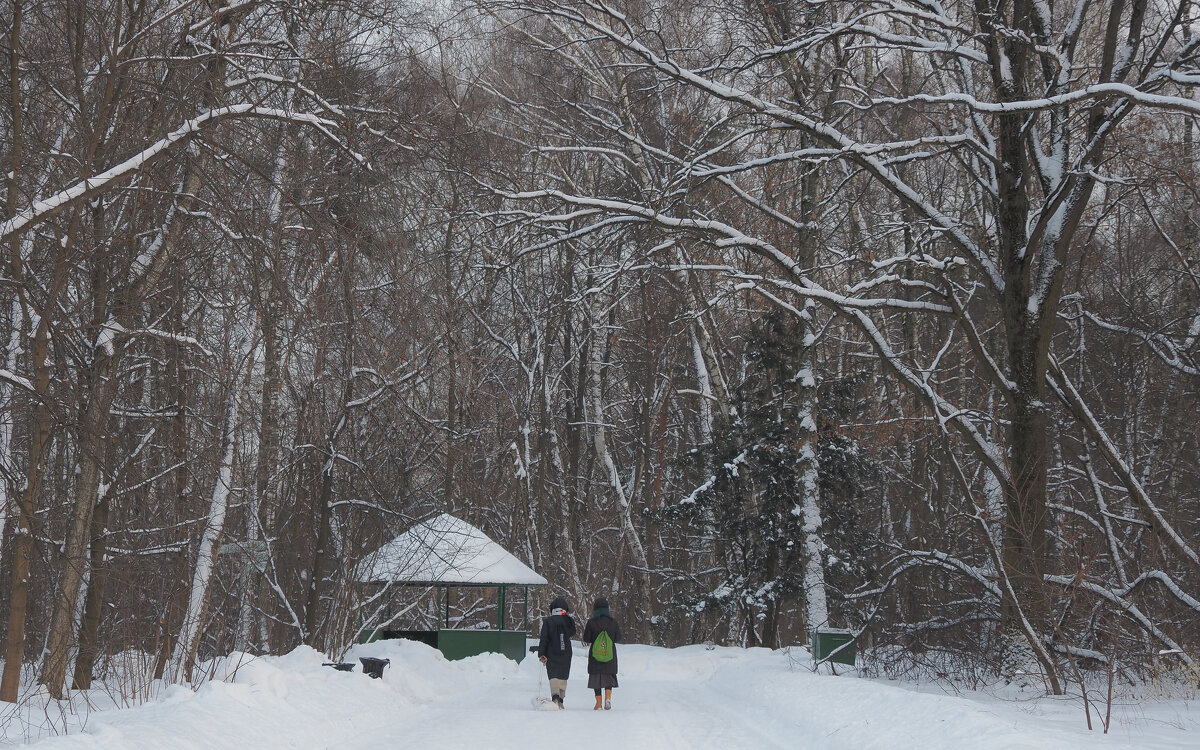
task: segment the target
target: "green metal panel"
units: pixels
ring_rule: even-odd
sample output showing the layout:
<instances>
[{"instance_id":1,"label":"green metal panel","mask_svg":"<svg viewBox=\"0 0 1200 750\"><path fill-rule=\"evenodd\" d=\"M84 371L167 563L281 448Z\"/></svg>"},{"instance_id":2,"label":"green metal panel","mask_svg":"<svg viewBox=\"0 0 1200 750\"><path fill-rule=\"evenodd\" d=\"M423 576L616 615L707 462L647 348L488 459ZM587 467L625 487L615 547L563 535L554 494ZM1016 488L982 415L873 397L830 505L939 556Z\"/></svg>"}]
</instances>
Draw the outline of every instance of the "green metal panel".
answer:
<instances>
[{"instance_id":1,"label":"green metal panel","mask_svg":"<svg viewBox=\"0 0 1200 750\"><path fill-rule=\"evenodd\" d=\"M439 649L448 660L455 660L483 653L500 653L515 661L520 662L526 654L526 635L523 631L475 630L452 630L444 629L439 631Z\"/></svg>"},{"instance_id":2,"label":"green metal panel","mask_svg":"<svg viewBox=\"0 0 1200 750\"><path fill-rule=\"evenodd\" d=\"M359 645L373 642L378 640L382 637L383 631L382 629L364 629L359 633L358 640Z\"/></svg>"},{"instance_id":3,"label":"green metal panel","mask_svg":"<svg viewBox=\"0 0 1200 750\"><path fill-rule=\"evenodd\" d=\"M524 659L528 652L527 647L527 634L524 630L520 631L510 631L502 631L500 642L500 652L509 658L519 663Z\"/></svg>"},{"instance_id":4,"label":"green metal panel","mask_svg":"<svg viewBox=\"0 0 1200 750\"><path fill-rule=\"evenodd\" d=\"M816 632L813 637L812 655L815 660L823 660L844 644L850 644L827 660L833 662L853 666L855 662L855 645L852 633L846 630L823 629Z\"/></svg>"}]
</instances>

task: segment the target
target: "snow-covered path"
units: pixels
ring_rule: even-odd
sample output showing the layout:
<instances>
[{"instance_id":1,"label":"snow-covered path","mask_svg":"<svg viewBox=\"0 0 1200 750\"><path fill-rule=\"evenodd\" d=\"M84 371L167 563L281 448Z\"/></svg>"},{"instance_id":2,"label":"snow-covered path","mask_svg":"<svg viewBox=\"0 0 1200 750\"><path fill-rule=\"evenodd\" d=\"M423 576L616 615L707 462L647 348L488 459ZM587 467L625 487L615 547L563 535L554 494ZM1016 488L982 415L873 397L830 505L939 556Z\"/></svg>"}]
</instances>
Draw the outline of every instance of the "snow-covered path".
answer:
<instances>
[{"instance_id":1,"label":"snow-covered path","mask_svg":"<svg viewBox=\"0 0 1200 750\"><path fill-rule=\"evenodd\" d=\"M559 739L573 748L658 748L662 750L751 747L771 750L795 747L793 733L760 730L748 724L734 709L724 704L707 689L693 690L688 694L664 688L663 682L648 683L616 690L616 708L609 712L592 710L593 699L585 680L573 680L568 695L568 708L564 711L533 711L528 695L500 692L492 688L478 689L452 699L435 702L422 711L419 722L399 722L395 727L353 738L337 748L393 748L408 745L420 748L461 747L486 747L498 750L525 750L533 742Z\"/></svg>"},{"instance_id":2,"label":"snow-covered path","mask_svg":"<svg viewBox=\"0 0 1200 750\"><path fill-rule=\"evenodd\" d=\"M410 742L414 748L475 747L485 738L484 748L523 750L534 740L560 739L574 748L656 748L661 750L752 747L767 750L796 748L796 734L793 728L777 722L755 722L752 715L760 711L744 701L733 702L700 679L625 679L625 686L615 690L613 711L595 711L593 694L586 686L586 657L579 657L568 689L566 710L533 710L538 677L531 673L532 659L521 668L517 679L470 690L465 694L427 704L418 722L404 721L390 729L353 738L338 748L395 748Z\"/></svg>"},{"instance_id":3,"label":"snow-covered path","mask_svg":"<svg viewBox=\"0 0 1200 750\"><path fill-rule=\"evenodd\" d=\"M129 750L143 748L265 750L524 749L546 745L582 750L773 750L777 748L972 750L1026 748L1182 748L1200 745L1200 733L1190 702L1123 707L1113 734L1086 731L1078 701L1004 701L979 695L965 697L923 692L881 681L815 674L783 652L695 646L673 649L626 645L620 646L621 687L614 691L613 711L592 711L592 694L586 687L586 661L580 648L563 711L535 709L542 669L532 657L518 665L496 654L447 663L438 652L419 643L396 641L357 646L345 660L374 655L392 660L381 681L323 667L324 656L304 647L286 656L250 659L195 692L177 686L148 704L133 709L92 711L74 733L36 743L43 750ZM5 720L9 742L15 721Z\"/></svg>"}]
</instances>

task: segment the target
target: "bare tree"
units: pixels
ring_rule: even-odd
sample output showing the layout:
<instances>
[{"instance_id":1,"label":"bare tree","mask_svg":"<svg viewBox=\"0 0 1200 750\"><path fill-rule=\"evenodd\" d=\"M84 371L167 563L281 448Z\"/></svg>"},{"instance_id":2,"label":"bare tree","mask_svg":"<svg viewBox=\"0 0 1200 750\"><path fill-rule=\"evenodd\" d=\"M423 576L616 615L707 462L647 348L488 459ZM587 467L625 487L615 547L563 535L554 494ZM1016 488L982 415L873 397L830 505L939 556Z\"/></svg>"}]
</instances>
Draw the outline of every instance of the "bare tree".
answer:
<instances>
[{"instance_id":1,"label":"bare tree","mask_svg":"<svg viewBox=\"0 0 1200 750\"><path fill-rule=\"evenodd\" d=\"M817 301L849 320L887 369L994 479L1003 493L1003 542L997 559L1005 631L1018 635L1056 693L1062 686L1046 644L1052 636L1050 580L1052 516L1047 491L1053 453L1051 396L1056 390L1100 439L1103 431L1067 386L1051 352L1066 275L1106 159L1123 129L1147 109L1193 112L1193 100L1163 91L1188 82L1171 71L1191 66L1191 48L1181 40L1183 7L1111 4L1105 17L1071 8L1020 2L979 9L940 6L809 3L800 8L767 7L773 39L761 44L741 32L742 10L626 8L586 1L548 5L513 3L513 10L540 14L546 25L530 33L538 47L598 73L597 60L619 59L638 75L653 76L657 90L685 89L711 101L708 121L727 135L711 145L685 141L663 148L620 122L605 123L613 137L651 154L676 187L670 201L581 189L565 181L509 194L514 201L556 203L591 222L584 231L599 231L618 219L704 239L719 248L747 250L766 265L726 264L724 272L765 293ZM856 185L894 197L902 212L897 220L922 240L901 254L892 254L886 233L857 247L829 247L836 255L826 263L774 239L769 224L807 226L813 215L774 203L754 187L757 177L786 162L845 165L844 190ZM920 312L954 320L954 336L946 341L967 351L998 397L1004 434L995 434L947 393L937 371L890 336L898 317ZM837 103L823 111L808 105L795 87L772 87L773 74L818 70L821 58L839 60L848 80L832 80ZM1105 452L1113 469L1129 477L1130 494L1179 563L1194 570L1197 553L1135 482L1115 450ZM706 12L723 19L735 30L708 54L678 35ZM773 127L795 131L810 139L793 150L741 150L752 134ZM912 53L924 79L920 90L895 92L888 64L891 52ZM928 125L922 136L893 141L888 124L916 113ZM835 291L817 270L835 263L848 269L849 293ZM1003 334L990 340L982 333L994 324ZM994 533L980 515L984 538ZM716 191L700 208L694 200Z\"/></svg>"}]
</instances>

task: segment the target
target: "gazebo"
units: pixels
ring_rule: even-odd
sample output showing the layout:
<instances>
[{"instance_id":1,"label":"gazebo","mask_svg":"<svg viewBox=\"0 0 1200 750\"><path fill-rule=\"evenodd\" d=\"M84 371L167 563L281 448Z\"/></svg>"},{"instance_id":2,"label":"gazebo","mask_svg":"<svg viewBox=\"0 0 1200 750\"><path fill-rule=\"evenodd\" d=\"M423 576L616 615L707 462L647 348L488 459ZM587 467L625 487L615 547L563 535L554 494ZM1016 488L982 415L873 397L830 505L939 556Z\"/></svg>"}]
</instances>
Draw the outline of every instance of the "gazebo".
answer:
<instances>
[{"instance_id":1,"label":"gazebo","mask_svg":"<svg viewBox=\"0 0 1200 750\"><path fill-rule=\"evenodd\" d=\"M438 588L438 617L441 627L432 631L366 629L360 638L362 643L384 638L410 638L434 645L450 660L482 653L499 652L519 662L526 653L526 634L524 627L528 620L529 587L545 586L547 581L474 526L448 514L442 514L414 526L381 547L356 568L355 577L362 584L370 585ZM495 629L450 629L449 589L462 587L497 589L497 616ZM508 588L523 588L524 610L522 630L505 630Z\"/></svg>"}]
</instances>

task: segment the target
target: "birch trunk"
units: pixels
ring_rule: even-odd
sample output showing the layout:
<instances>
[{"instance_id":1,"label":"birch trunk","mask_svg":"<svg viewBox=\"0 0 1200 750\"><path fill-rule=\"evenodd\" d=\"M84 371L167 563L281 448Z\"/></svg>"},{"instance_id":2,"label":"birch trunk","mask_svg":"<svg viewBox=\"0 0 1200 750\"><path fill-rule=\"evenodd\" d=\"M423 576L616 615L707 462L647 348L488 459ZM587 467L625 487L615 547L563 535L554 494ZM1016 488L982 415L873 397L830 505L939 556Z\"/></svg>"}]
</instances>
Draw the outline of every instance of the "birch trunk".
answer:
<instances>
[{"instance_id":1,"label":"birch trunk","mask_svg":"<svg viewBox=\"0 0 1200 750\"><path fill-rule=\"evenodd\" d=\"M823 525L819 476L819 461L816 451L818 436L816 413L818 403L815 372L816 362L816 350L814 339L816 305L812 300L806 300L800 318L799 334L801 338L798 367L794 383L797 394L798 408L797 418L798 455L796 461L799 501L792 512L802 518L804 570L805 626L809 639L819 628L829 626L829 611L822 553L825 545L822 535ZM812 180L805 180L807 197L815 196L815 186L806 185Z\"/></svg>"},{"instance_id":2,"label":"birch trunk","mask_svg":"<svg viewBox=\"0 0 1200 750\"><path fill-rule=\"evenodd\" d=\"M279 475L278 396L281 386L281 356L282 346L279 319L285 281L283 277L284 215L284 184L288 167L289 130L285 123L280 128L280 141L277 149L267 202L270 239L267 262L255 269L258 292L255 298L258 305L257 318L263 337L262 382L255 473L255 485L247 518L246 539L250 545L249 554L255 554L254 546L263 528L268 535L274 526L275 509L271 491L272 478ZM249 649L254 615L251 599L253 592L261 601L266 599L266 583L256 587L251 565L245 567L239 629L239 649ZM269 650L265 625L260 634L261 646ZM285 95L287 109L292 106L294 94L290 89ZM294 76L299 66L292 66L290 73Z\"/></svg>"},{"instance_id":3,"label":"birch trunk","mask_svg":"<svg viewBox=\"0 0 1200 750\"><path fill-rule=\"evenodd\" d=\"M19 494L13 492L7 477L17 475L12 458L12 442L15 413L13 400L14 384L7 379L0 382L0 468L3 472L4 479L0 479L0 538L7 529L10 511L10 502ZM14 374L22 351L22 328L24 319L18 298L14 296L11 304L10 321L10 334L4 366L7 372ZM2 563L4 546L0 543L0 563Z\"/></svg>"},{"instance_id":4,"label":"birch trunk","mask_svg":"<svg viewBox=\"0 0 1200 750\"><path fill-rule=\"evenodd\" d=\"M235 375L231 388L223 432L223 449L205 526L198 549L183 626L172 659L171 682L189 681L197 652L208 601L218 545L223 532L230 498L239 400L238 391L238 379Z\"/></svg>"},{"instance_id":5,"label":"birch trunk","mask_svg":"<svg viewBox=\"0 0 1200 750\"><path fill-rule=\"evenodd\" d=\"M259 316L263 339L263 376L260 409L258 449L253 504L247 519L247 540L258 540L260 530L270 536L275 525L276 503L272 488L273 479L281 474L278 395L282 386L281 371L282 344L275 295L276 284L272 284L272 292ZM259 601L266 601L271 594L266 577L260 575L257 591ZM270 652L269 633L265 622L260 622L260 646ZM267 565L272 564L268 557Z\"/></svg>"},{"instance_id":6,"label":"birch trunk","mask_svg":"<svg viewBox=\"0 0 1200 750\"><path fill-rule=\"evenodd\" d=\"M616 495L621 516L622 537L633 557L637 579L641 589L637 594L648 604L652 589L648 574L648 558L637 529L632 522L632 504L623 484L614 458L608 447L603 387L603 372L607 341L608 326L603 323L609 313L604 303L605 295L598 291L592 297L591 334L590 357L588 365L588 387L594 448L610 486ZM613 594L618 593L615 580Z\"/></svg>"}]
</instances>

